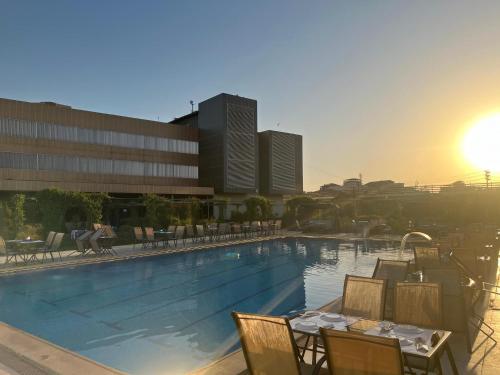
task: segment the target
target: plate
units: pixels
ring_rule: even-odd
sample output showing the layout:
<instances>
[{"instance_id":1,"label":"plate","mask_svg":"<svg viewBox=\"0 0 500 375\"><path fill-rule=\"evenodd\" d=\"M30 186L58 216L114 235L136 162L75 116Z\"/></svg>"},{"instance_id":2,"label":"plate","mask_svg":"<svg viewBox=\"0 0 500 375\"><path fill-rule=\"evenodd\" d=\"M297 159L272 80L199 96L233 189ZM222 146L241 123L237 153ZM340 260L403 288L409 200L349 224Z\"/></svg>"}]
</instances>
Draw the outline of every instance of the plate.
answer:
<instances>
[{"instance_id":1,"label":"plate","mask_svg":"<svg viewBox=\"0 0 500 375\"><path fill-rule=\"evenodd\" d=\"M344 317L338 314L332 313L328 313L326 314L322 314L320 318L325 321L330 322L342 322L346 319Z\"/></svg>"},{"instance_id":2,"label":"plate","mask_svg":"<svg viewBox=\"0 0 500 375\"><path fill-rule=\"evenodd\" d=\"M423 332L423 330L415 326L409 325L396 325L393 330L401 333L412 334L418 334Z\"/></svg>"},{"instance_id":3,"label":"plate","mask_svg":"<svg viewBox=\"0 0 500 375\"><path fill-rule=\"evenodd\" d=\"M308 331L316 330L318 327L316 323L312 322L299 322L295 325L295 329L299 329L303 330Z\"/></svg>"}]
</instances>

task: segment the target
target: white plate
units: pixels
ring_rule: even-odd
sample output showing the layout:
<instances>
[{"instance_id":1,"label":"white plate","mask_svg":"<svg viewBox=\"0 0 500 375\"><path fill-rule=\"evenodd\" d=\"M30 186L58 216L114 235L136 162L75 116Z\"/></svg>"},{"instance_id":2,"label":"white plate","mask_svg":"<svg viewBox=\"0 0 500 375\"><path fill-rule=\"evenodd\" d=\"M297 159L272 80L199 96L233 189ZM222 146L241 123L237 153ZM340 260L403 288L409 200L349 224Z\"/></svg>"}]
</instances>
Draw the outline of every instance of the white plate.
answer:
<instances>
[{"instance_id":1,"label":"white plate","mask_svg":"<svg viewBox=\"0 0 500 375\"><path fill-rule=\"evenodd\" d=\"M318 327L316 323L312 322L298 322L295 326L296 330L297 329L308 331L312 331L317 329Z\"/></svg>"},{"instance_id":2,"label":"white plate","mask_svg":"<svg viewBox=\"0 0 500 375\"><path fill-rule=\"evenodd\" d=\"M325 321L330 322L341 322L345 320L346 319L342 316L338 314L332 313L328 313L327 314L323 314L320 318Z\"/></svg>"},{"instance_id":3,"label":"white plate","mask_svg":"<svg viewBox=\"0 0 500 375\"><path fill-rule=\"evenodd\" d=\"M419 334L423 332L423 330L415 326L409 325L396 325L393 330L401 333L412 334Z\"/></svg>"}]
</instances>

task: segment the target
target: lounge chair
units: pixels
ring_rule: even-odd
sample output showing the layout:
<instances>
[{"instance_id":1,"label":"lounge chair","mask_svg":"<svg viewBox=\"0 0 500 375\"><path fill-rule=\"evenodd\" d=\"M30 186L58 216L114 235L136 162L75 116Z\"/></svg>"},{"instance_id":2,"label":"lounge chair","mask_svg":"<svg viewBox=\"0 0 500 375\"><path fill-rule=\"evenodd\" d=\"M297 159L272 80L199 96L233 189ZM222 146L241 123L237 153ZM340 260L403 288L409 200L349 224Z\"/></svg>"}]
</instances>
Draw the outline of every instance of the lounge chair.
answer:
<instances>
[{"instance_id":1,"label":"lounge chair","mask_svg":"<svg viewBox=\"0 0 500 375\"><path fill-rule=\"evenodd\" d=\"M387 287L387 280L382 280L350 275L346 275L344 285L341 310L342 314L361 317L366 319L377 320L383 320L384 316L385 302Z\"/></svg>"},{"instance_id":2,"label":"lounge chair","mask_svg":"<svg viewBox=\"0 0 500 375\"><path fill-rule=\"evenodd\" d=\"M195 238L194 228L193 225L187 225L186 224L185 241L188 239L192 239L191 240L194 244Z\"/></svg>"},{"instance_id":3,"label":"lounge chair","mask_svg":"<svg viewBox=\"0 0 500 375\"><path fill-rule=\"evenodd\" d=\"M44 252L44 257L48 252L50 255L52 260L54 260L53 255L53 253L58 253L60 260L62 260L60 249L61 244L64 236L64 233L56 233L50 246L47 251Z\"/></svg>"},{"instance_id":4,"label":"lounge chair","mask_svg":"<svg viewBox=\"0 0 500 375\"><path fill-rule=\"evenodd\" d=\"M175 237L174 242L175 240L175 245L176 247L179 240L183 240L183 244L185 245L185 239L184 234L185 230L185 226L177 226L175 232Z\"/></svg>"},{"instance_id":5,"label":"lounge chair","mask_svg":"<svg viewBox=\"0 0 500 375\"><path fill-rule=\"evenodd\" d=\"M104 255L109 254L108 249L104 248L99 243L100 236L101 238L103 234L103 229L99 229L96 231L90 236L89 241L92 251L97 255Z\"/></svg>"},{"instance_id":6,"label":"lounge chair","mask_svg":"<svg viewBox=\"0 0 500 375\"><path fill-rule=\"evenodd\" d=\"M276 374L299 375L312 374L315 369L312 365L307 364L303 362L300 356L290 324L287 318L282 317L266 316L233 312L232 315L238 330L242 349L249 373L253 375L272 375ZM317 367L317 374L321 375L328 374L327 370Z\"/></svg>"},{"instance_id":7,"label":"lounge chair","mask_svg":"<svg viewBox=\"0 0 500 375\"><path fill-rule=\"evenodd\" d=\"M396 375L401 375L405 374L402 354L398 338L390 338L366 335L361 333L353 332L342 332L342 331L320 328L321 335L325 348L325 356L318 362L317 367L321 366L327 360L329 374L334 375L369 375L373 374Z\"/></svg>"}]
</instances>

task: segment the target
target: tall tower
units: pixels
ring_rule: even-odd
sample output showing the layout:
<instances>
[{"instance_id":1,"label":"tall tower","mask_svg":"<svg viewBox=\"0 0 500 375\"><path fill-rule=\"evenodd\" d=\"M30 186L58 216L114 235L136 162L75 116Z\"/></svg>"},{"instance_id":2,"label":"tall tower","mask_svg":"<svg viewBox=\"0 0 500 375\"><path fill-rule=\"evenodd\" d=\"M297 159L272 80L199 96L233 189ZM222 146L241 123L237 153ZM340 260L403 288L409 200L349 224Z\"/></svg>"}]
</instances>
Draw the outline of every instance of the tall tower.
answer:
<instances>
[{"instance_id":1,"label":"tall tower","mask_svg":"<svg viewBox=\"0 0 500 375\"><path fill-rule=\"evenodd\" d=\"M215 193L244 193L253 194L258 193L259 182L258 177L258 150L257 127L257 104L255 100L223 93L199 103L198 125L200 132L200 183L204 186L214 186Z\"/></svg>"}]
</instances>

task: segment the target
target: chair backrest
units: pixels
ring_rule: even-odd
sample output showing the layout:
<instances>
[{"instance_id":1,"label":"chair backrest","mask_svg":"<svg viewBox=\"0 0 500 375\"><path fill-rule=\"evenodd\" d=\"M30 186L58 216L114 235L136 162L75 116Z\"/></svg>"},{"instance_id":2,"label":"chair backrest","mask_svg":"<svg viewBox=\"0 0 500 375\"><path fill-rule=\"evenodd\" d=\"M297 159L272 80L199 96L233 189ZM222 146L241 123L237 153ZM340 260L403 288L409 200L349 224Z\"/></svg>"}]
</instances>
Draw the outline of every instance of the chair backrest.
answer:
<instances>
[{"instance_id":1,"label":"chair backrest","mask_svg":"<svg viewBox=\"0 0 500 375\"><path fill-rule=\"evenodd\" d=\"M239 224L234 224L232 225L233 233L237 234L241 233L241 225Z\"/></svg>"},{"instance_id":2,"label":"chair backrest","mask_svg":"<svg viewBox=\"0 0 500 375\"><path fill-rule=\"evenodd\" d=\"M98 223L94 223L93 226L94 231L96 231L102 228L102 224Z\"/></svg>"},{"instance_id":3,"label":"chair backrest","mask_svg":"<svg viewBox=\"0 0 500 375\"><path fill-rule=\"evenodd\" d=\"M136 240L138 241L142 241L144 239L144 235L143 231L141 227L134 227L134 235Z\"/></svg>"},{"instance_id":4,"label":"chair backrest","mask_svg":"<svg viewBox=\"0 0 500 375\"><path fill-rule=\"evenodd\" d=\"M184 238L184 234L185 228L184 226L177 226L175 231L176 235L176 238L180 239Z\"/></svg>"},{"instance_id":5,"label":"chair backrest","mask_svg":"<svg viewBox=\"0 0 500 375\"><path fill-rule=\"evenodd\" d=\"M187 225L186 228L186 237L189 238L193 238L194 236L194 230L193 225Z\"/></svg>"},{"instance_id":6,"label":"chair backrest","mask_svg":"<svg viewBox=\"0 0 500 375\"><path fill-rule=\"evenodd\" d=\"M7 254L7 248L5 240L0 236L0 254L5 254L3 255Z\"/></svg>"},{"instance_id":7,"label":"chair backrest","mask_svg":"<svg viewBox=\"0 0 500 375\"><path fill-rule=\"evenodd\" d=\"M103 231L104 235L105 235L112 238L116 238L117 236L111 225L102 225L101 228Z\"/></svg>"},{"instance_id":8,"label":"chair backrest","mask_svg":"<svg viewBox=\"0 0 500 375\"><path fill-rule=\"evenodd\" d=\"M328 329L320 328L320 332L325 346L328 366L328 370L331 375L369 375L373 374L396 375L400 375L404 374L404 367L399 340L396 338L391 338L372 336L354 332L346 332Z\"/></svg>"},{"instance_id":9,"label":"chair backrest","mask_svg":"<svg viewBox=\"0 0 500 375\"><path fill-rule=\"evenodd\" d=\"M258 221L252 221L251 226L252 230L260 230L260 222Z\"/></svg>"},{"instance_id":10,"label":"chair backrest","mask_svg":"<svg viewBox=\"0 0 500 375\"><path fill-rule=\"evenodd\" d=\"M176 226L174 225L169 225L167 229L168 232L175 233Z\"/></svg>"},{"instance_id":11,"label":"chair backrest","mask_svg":"<svg viewBox=\"0 0 500 375\"><path fill-rule=\"evenodd\" d=\"M261 225L263 230L267 230L269 227L269 222L267 221L262 221L262 224Z\"/></svg>"},{"instance_id":12,"label":"chair backrest","mask_svg":"<svg viewBox=\"0 0 500 375\"><path fill-rule=\"evenodd\" d=\"M382 259L378 258L372 278L385 279L389 281L389 285L393 285L394 281L402 281L406 280L409 268L409 261L402 261Z\"/></svg>"},{"instance_id":13,"label":"chair backrest","mask_svg":"<svg viewBox=\"0 0 500 375\"><path fill-rule=\"evenodd\" d=\"M222 235L226 234L226 224L224 223L219 223L218 229L217 233L220 235Z\"/></svg>"},{"instance_id":14,"label":"chair backrest","mask_svg":"<svg viewBox=\"0 0 500 375\"><path fill-rule=\"evenodd\" d=\"M383 320L385 305L385 301L387 286L387 280L377 279L350 275L346 275L344 283L344 288L342 300L342 314L356 316L376 320Z\"/></svg>"},{"instance_id":15,"label":"chair backrest","mask_svg":"<svg viewBox=\"0 0 500 375\"><path fill-rule=\"evenodd\" d=\"M146 227L144 228L147 240L152 241L155 239L154 236L154 229L151 227Z\"/></svg>"},{"instance_id":16,"label":"chair backrest","mask_svg":"<svg viewBox=\"0 0 500 375\"><path fill-rule=\"evenodd\" d=\"M442 327L443 318L442 295L442 288L440 283L415 283L397 282L394 291L394 309L393 316L394 322L402 324L407 324L438 329Z\"/></svg>"},{"instance_id":17,"label":"chair backrest","mask_svg":"<svg viewBox=\"0 0 500 375\"><path fill-rule=\"evenodd\" d=\"M91 235L92 235L93 232L91 231L86 231L78 237L75 241L77 246L78 251L84 253L86 250L86 243L88 243Z\"/></svg>"},{"instance_id":18,"label":"chair backrest","mask_svg":"<svg viewBox=\"0 0 500 375\"><path fill-rule=\"evenodd\" d=\"M439 249L434 247L415 247L414 251L414 255L416 268L420 270L424 268L440 267L441 263L439 253Z\"/></svg>"},{"instance_id":19,"label":"chair backrest","mask_svg":"<svg viewBox=\"0 0 500 375\"><path fill-rule=\"evenodd\" d=\"M58 251L61 245L63 237L64 237L64 233L56 233L54 237L54 239L51 246L51 251Z\"/></svg>"},{"instance_id":20,"label":"chair backrest","mask_svg":"<svg viewBox=\"0 0 500 375\"><path fill-rule=\"evenodd\" d=\"M198 236L205 236L204 226L202 225L196 225L196 232Z\"/></svg>"},{"instance_id":21,"label":"chair backrest","mask_svg":"<svg viewBox=\"0 0 500 375\"><path fill-rule=\"evenodd\" d=\"M45 245L47 248L51 246L56 234L56 232L52 231L50 231L47 236L45 243Z\"/></svg>"},{"instance_id":22,"label":"chair backrest","mask_svg":"<svg viewBox=\"0 0 500 375\"><path fill-rule=\"evenodd\" d=\"M249 372L253 375L262 374L277 374L300 375L300 367L298 358L298 351L290 324L286 318L270 316L265 316L233 312L232 315L237 327L243 352Z\"/></svg>"}]
</instances>

